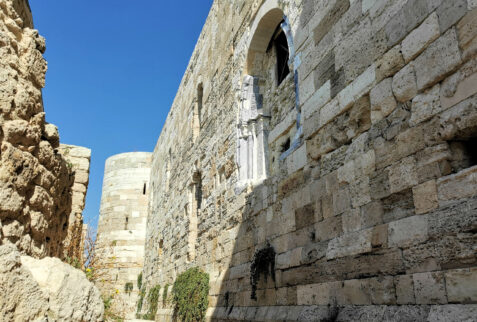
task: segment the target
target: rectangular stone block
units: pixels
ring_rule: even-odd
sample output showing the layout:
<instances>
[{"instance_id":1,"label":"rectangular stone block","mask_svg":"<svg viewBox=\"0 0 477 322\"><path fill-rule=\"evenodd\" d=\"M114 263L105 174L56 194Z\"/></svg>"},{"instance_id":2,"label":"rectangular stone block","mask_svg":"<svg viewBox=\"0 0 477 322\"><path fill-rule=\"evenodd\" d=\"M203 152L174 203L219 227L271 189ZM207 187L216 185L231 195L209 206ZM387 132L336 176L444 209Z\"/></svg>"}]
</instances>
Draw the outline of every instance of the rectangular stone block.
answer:
<instances>
[{"instance_id":1,"label":"rectangular stone block","mask_svg":"<svg viewBox=\"0 0 477 322\"><path fill-rule=\"evenodd\" d=\"M417 28L410 33L402 42L402 53L406 63L412 60L420 54L426 47L440 36L440 33L438 17L436 13L433 13Z\"/></svg>"},{"instance_id":2,"label":"rectangular stone block","mask_svg":"<svg viewBox=\"0 0 477 322\"><path fill-rule=\"evenodd\" d=\"M316 238L317 241L323 241L331 239L336 237L340 235L342 231L342 224L341 217L331 217L324 220L315 224Z\"/></svg>"},{"instance_id":3,"label":"rectangular stone block","mask_svg":"<svg viewBox=\"0 0 477 322\"><path fill-rule=\"evenodd\" d=\"M415 304L414 288L413 279L412 275L400 275L394 277L394 281L396 292L397 304L402 305L411 304Z\"/></svg>"},{"instance_id":4,"label":"rectangular stone block","mask_svg":"<svg viewBox=\"0 0 477 322\"><path fill-rule=\"evenodd\" d=\"M390 189L391 193L393 193L401 191L411 187L418 183L417 178L416 165L416 161L414 157L408 157L395 164L389 167L389 175Z\"/></svg>"},{"instance_id":5,"label":"rectangular stone block","mask_svg":"<svg viewBox=\"0 0 477 322\"><path fill-rule=\"evenodd\" d=\"M410 100L417 95L417 82L414 68L413 64L408 64L393 77L393 82L392 86L396 99L400 102L405 102Z\"/></svg>"},{"instance_id":6,"label":"rectangular stone block","mask_svg":"<svg viewBox=\"0 0 477 322\"><path fill-rule=\"evenodd\" d=\"M313 225L315 221L315 208L314 203L313 203L297 209L295 211L295 220L296 230L301 229L310 225Z\"/></svg>"},{"instance_id":7,"label":"rectangular stone block","mask_svg":"<svg viewBox=\"0 0 477 322\"><path fill-rule=\"evenodd\" d=\"M393 78L387 78L379 83L377 86L372 89L370 93L371 109L371 119L372 123L375 123L386 117L396 108L397 104L393 94L392 87Z\"/></svg>"},{"instance_id":8,"label":"rectangular stone block","mask_svg":"<svg viewBox=\"0 0 477 322\"><path fill-rule=\"evenodd\" d=\"M431 118L435 115L439 113L443 110L441 103L440 96L440 85L438 84L433 87L427 91L423 93L416 96L413 100L411 109L412 113L410 123L413 126L418 124Z\"/></svg>"},{"instance_id":9,"label":"rectangular stone block","mask_svg":"<svg viewBox=\"0 0 477 322\"><path fill-rule=\"evenodd\" d=\"M477 35L477 12L476 8L465 15L457 25L458 34L459 38L459 43L462 48L467 48L470 43Z\"/></svg>"},{"instance_id":10,"label":"rectangular stone block","mask_svg":"<svg viewBox=\"0 0 477 322\"><path fill-rule=\"evenodd\" d=\"M438 197L440 205L445 205L454 200L460 199L477 195L477 166L464 170L456 174L441 178L437 181Z\"/></svg>"},{"instance_id":11,"label":"rectangular stone block","mask_svg":"<svg viewBox=\"0 0 477 322\"><path fill-rule=\"evenodd\" d=\"M370 91L374 84L376 79L376 69L374 63L360 75L354 81L338 94L338 99L340 107L340 112L344 111L352 105L356 101L362 96L366 94Z\"/></svg>"},{"instance_id":12,"label":"rectangular stone block","mask_svg":"<svg viewBox=\"0 0 477 322\"><path fill-rule=\"evenodd\" d=\"M461 56L458 44L455 28L452 28L447 32L431 44L420 56L416 58L413 64L416 71L418 89L421 90L431 86L440 81L447 75L453 71L461 62Z\"/></svg>"},{"instance_id":13,"label":"rectangular stone block","mask_svg":"<svg viewBox=\"0 0 477 322\"><path fill-rule=\"evenodd\" d=\"M438 201L436 180L431 180L414 187L413 188L413 195L416 214L423 214L438 208L439 204Z\"/></svg>"},{"instance_id":14,"label":"rectangular stone block","mask_svg":"<svg viewBox=\"0 0 477 322\"><path fill-rule=\"evenodd\" d=\"M466 269L452 270L445 272L446 289L448 301L452 303L477 303L477 268L470 268Z\"/></svg>"},{"instance_id":15,"label":"rectangular stone block","mask_svg":"<svg viewBox=\"0 0 477 322\"><path fill-rule=\"evenodd\" d=\"M460 20L467 12L467 0L455 0L451 1L442 1L442 4L437 8L436 12L439 17L439 21L440 27L441 32L445 32L449 28Z\"/></svg>"},{"instance_id":16,"label":"rectangular stone block","mask_svg":"<svg viewBox=\"0 0 477 322\"><path fill-rule=\"evenodd\" d=\"M441 272L427 272L423 273L419 273L413 274L413 278L414 288L415 294L416 304L446 304L447 300L445 288L444 274Z\"/></svg>"},{"instance_id":17,"label":"rectangular stone block","mask_svg":"<svg viewBox=\"0 0 477 322\"><path fill-rule=\"evenodd\" d=\"M341 288L341 282L328 282L330 283L325 283L302 285L297 286L297 305L325 305L332 304L333 300L339 292Z\"/></svg>"},{"instance_id":18,"label":"rectangular stone block","mask_svg":"<svg viewBox=\"0 0 477 322\"><path fill-rule=\"evenodd\" d=\"M372 236L372 229L368 229L360 231L348 233L334 239L330 241L328 245L327 256L326 256L328 260L342 257L355 255L370 252L372 248L371 244Z\"/></svg>"},{"instance_id":19,"label":"rectangular stone block","mask_svg":"<svg viewBox=\"0 0 477 322\"><path fill-rule=\"evenodd\" d=\"M388 243L390 247L403 247L422 242L426 241L428 237L428 224L427 215L419 215L410 217L389 223L388 236Z\"/></svg>"}]
</instances>

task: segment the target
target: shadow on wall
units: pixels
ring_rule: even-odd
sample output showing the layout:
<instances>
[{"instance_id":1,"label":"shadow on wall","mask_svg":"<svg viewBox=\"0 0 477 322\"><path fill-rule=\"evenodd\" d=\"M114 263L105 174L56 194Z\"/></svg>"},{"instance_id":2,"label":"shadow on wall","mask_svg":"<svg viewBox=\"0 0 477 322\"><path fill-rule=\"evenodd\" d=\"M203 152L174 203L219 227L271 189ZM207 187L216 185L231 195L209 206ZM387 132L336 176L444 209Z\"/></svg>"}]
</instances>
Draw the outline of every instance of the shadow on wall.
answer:
<instances>
[{"instance_id":1,"label":"shadow on wall","mask_svg":"<svg viewBox=\"0 0 477 322\"><path fill-rule=\"evenodd\" d=\"M398 320L400 316L412 320L426 320L439 306L450 303L466 304L468 300L444 290L449 283L443 276L464 285L475 271L475 252L471 252L475 241L475 216L477 205L475 193L450 192L453 200L438 201L436 181L445 176L454 188L468 185L463 178L476 169L454 166L452 153L427 168L416 169L420 162L431 158L438 149L452 151L452 142L438 131L447 127L453 140L468 140L470 132L475 133L475 122L461 123L460 112L442 118L436 113L414 128L411 119L411 101L396 102L392 111L372 122L370 91L354 98L345 108L320 129L316 124L313 133L304 133L304 139L290 145L276 164L267 179L253 187L247 195L228 268L211 284L209 317L213 320L245 320L249 321L300 320L328 321L343 320ZM367 53L355 53L366 62L356 62L354 57L348 57L353 70L335 70L335 58L331 57L329 66L318 66L322 69L315 80L315 87L331 82L331 100L367 71L375 61L393 48L395 44ZM323 31L315 32L314 39L318 44L350 7L350 1L334 1L336 17L324 19ZM306 161L297 169L290 170L288 162L304 144ZM429 195L418 193L429 185L435 199L429 209L419 209ZM475 107L475 95L457 107L466 112ZM299 29L307 23L313 10L304 6ZM374 81L385 85L397 71L393 70L380 79L374 74ZM266 21L271 36L277 23ZM362 42L377 40L364 32ZM361 1L356 1L359 11L361 18ZM350 23L343 38L354 26ZM415 176L410 183L406 181L411 174ZM359 18L355 18L355 27L359 27ZM415 2L410 1L404 12ZM403 133L400 143L396 137Z\"/></svg>"}]
</instances>

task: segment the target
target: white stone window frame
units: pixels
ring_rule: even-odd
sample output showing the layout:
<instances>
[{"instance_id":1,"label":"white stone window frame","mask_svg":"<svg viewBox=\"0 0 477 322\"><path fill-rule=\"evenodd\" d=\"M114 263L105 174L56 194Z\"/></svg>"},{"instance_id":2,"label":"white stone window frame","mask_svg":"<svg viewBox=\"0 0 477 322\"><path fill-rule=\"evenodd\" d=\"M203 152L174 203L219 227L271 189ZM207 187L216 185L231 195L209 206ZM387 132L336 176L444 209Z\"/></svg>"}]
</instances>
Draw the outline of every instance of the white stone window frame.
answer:
<instances>
[{"instance_id":1,"label":"white stone window frame","mask_svg":"<svg viewBox=\"0 0 477 322\"><path fill-rule=\"evenodd\" d=\"M279 5L278 0L266 0L258 11L251 28L245 75L243 79L240 97L237 127L237 155L236 159L238 172L237 194L249 186L257 186L269 177L270 172L268 159L270 142L269 137L270 132L269 125L270 115L265 114L263 110L263 98L260 94L258 85L259 79L249 74L249 66L251 62L251 52L265 52L269 42L275 31L276 25L282 21L281 27L286 36L289 48L289 67L294 76L296 98L295 102L296 120L297 131L293 138L290 138L290 147L280 155L280 162L286 158L302 144L303 132L301 122L301 113L299 105L298 68L300 64L300 58L295 53L293 38L290 22ZM274 129L273 137L277 138L281 136L286 129L279 133L279 125Z\"/></svg>"}]
</instances>

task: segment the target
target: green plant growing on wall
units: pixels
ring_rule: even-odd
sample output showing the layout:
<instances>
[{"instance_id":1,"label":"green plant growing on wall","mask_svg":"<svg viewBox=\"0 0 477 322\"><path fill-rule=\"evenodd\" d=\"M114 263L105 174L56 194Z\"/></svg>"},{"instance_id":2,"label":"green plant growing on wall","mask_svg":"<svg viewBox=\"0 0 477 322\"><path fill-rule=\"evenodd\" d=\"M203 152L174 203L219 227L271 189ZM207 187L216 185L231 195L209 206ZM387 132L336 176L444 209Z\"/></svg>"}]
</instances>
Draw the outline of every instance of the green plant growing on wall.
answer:
<instances>
[{"instance_id":1,"label":"green plant growing on wall","mask_svg":"<svg viewBox=\"0 0 477 322\"><path fill-rule=\"evenodd\" d=\"M263 274L266 282L270 275L275 282L275 254L274 248L267 243L266 247L262 249L257 251L254 255L253 261L251 265L251 272L250 281L252 288L251 299L257 300L256 293L257 287L261 274Z\"/></svg>"},{"instance_id":2,"label":"green plant growing on wall","mask_svg":"<svg viewBox=\"0 0 477 322\"><path fill-rule=\"evenodd\" d=\"M159 294L161 286L159 285L155 285L149 292L147 297L148 303L148 310L147 314L144 315L144 319L155 320L156 313L157 313L159 297Z\"/></svg>"},{"instance_id":3,"label":"green plant growing on wall","mask_svg":"<svg viewBox=\"0 0 477 322\"><path fill-rule=\"evenodd\" d=\"M137 286L140 291L142 288L142 272L138 275L137 280Z\"/></svg>"},{"instance_id":4,"label":"green plant growing on wall","mask_svg":"<svg viewBox=\"0 0 477 322\"><path fill-rule=\"evenodd\" d=\"M125 285L125 293L130 294L132 292L133 288L133 283L131 282L127 282Z\"/></svg>"},{"instance_id":5,"label":"green plant growing on wall","mask_svg":"<svg viewBox=\"0 0 477 322\"><path fill-rule=\"evenodd\" d=\"M164 288L162 296L163 306L165 306L167 302L168 292L169 284L166 284L164 287Z\"/></svg>"},{"instance_id":6,"label":"green plant growing on wall","mask_svg":"<svg viewBox=\"0 0 477 322\"><path fill-rule=\"evenodd\" d=\"M137 305L137 312L136 316L139 320L141 318L140 313L142 309L144 299L145 295L145 291L144 290L140 290L139 295L139 297Z\"/></svg>"},{"instance_id":7,"label":"green plant growing on wall","mask_svg":"<svg viewBox=\"0 0 477 322\"><path fill-rule=\"evenodd\" d=\"M172 291L175 308L175 312L181 321L185 322L198 321L204 321L206 312L208 305L209 281L209 275L196 267L189 269L178 276L174 283Z\"/></svg>"}]
</instances>

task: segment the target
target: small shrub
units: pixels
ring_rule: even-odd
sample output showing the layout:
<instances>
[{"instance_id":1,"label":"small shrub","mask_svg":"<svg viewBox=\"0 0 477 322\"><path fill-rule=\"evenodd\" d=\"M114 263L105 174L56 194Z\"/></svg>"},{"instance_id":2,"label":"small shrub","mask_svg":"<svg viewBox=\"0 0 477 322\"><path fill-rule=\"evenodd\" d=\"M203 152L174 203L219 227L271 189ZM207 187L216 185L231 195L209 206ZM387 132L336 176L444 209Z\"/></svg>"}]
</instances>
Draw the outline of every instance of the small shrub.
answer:
<instances>
[{"instance_id":1,"label":"small shrub","mask_svg":"<svg viewBox=\"0 0 477 322\"><path fill-rule=\"evenodd\" d=\"M195 268L191 268L179 275L174 283L172 291L176 312L180 320L184 322L195 321L204 321L206 312L208 305L209 281L209 275L196 267Z\"/></svg>"},{"instance_id":2,"label":"small shrub","mask_svg":"<svg viewBox=\"0 0 477 322\"><path fill-rule=\"evenodd\" d=\"M259 280L261 274L263 274L266 282L269 275L272 277L273 281L275 281L275 252L273 248L268 243L265 248L258 251L254 254L254 258L251 267L251 273L250 280L252 288L251 299L257 300L256 295L256 291Z\"/></svg>"},{"instance_id":3,"label":"small shrub","mask_svg":"<svg viewBox=\"0 0 477 322\"><path fill-rule=\"evenodd\" d=\"M150 320L155 320L156 313L157 313L159 297L160 287L161 289L160 285L156 285L149 291L147 299L148 301L148 305L149 305L147 314L144 315L144 318Z\"/></svg>"},{"instance_id":4,"label":"small shrub","mask_svg":"<svg viewBox=\"0 0 477 322\"><path fill-rule=\"evenodd\" d=\"M162 296L163 306L165 306L167 302L168 292L169 284L166 284L164 287L164 288Z\"/></svg>"},{"instance_id":5,"label":"small shrub","mask_svg":"<svg viewBox=\"0 0 477 322\"><path fill-rule=\"evenodd\" d=\"M131 282L129 282L125 284L125 293L130 294L132 292L133 288L133 283Z\"/></svg>"}]
</instances>

